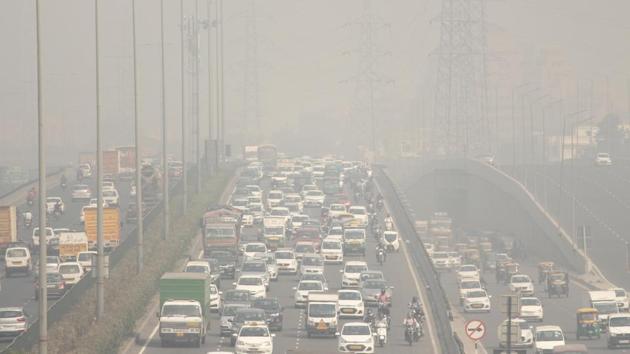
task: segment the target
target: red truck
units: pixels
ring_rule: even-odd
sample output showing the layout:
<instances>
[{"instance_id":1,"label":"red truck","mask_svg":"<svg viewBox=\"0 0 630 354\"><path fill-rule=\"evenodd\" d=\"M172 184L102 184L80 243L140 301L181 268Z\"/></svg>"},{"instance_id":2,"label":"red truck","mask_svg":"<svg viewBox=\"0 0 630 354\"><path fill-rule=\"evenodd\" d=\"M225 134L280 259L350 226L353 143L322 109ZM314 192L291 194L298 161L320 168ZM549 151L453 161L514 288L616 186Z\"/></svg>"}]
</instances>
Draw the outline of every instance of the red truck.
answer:
<instances>
[{"instance_id":1,"label":"red truck","mask_svg":"<svg viewBox=\"0 0 630 354\"><path fill-rule=\"evenodd\" d=\"M202 219L202 230L204 238L203 244L204 248L204 254L208 255L211 250L222 249L227 249L236 252L239 238L242 213L240 210L227 206L219 206L205 213Z\"/></svg>"}]
</instances>

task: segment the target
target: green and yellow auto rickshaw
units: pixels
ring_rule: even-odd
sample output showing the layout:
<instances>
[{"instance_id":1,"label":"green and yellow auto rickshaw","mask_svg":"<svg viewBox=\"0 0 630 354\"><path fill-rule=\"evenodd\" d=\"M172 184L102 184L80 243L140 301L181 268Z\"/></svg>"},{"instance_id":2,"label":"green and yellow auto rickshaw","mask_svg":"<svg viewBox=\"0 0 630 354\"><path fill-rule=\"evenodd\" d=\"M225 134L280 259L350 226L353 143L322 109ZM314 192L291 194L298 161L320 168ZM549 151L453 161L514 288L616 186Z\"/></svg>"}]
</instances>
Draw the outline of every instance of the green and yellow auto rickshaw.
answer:
<instances>
[{"instance_id":1,"label":"green and yellow auto rickshaw","mask_svg":"<svg viewBox=\"0 0 630 354\"><path fill-rule=\"evenodd\" d=\"M599 339L601 335L601 330L598 311L593 308L579 308L576 313L576 337L578 340L582 337L586 337L590 339L595 338Z\"/></svg>"}]
</instances>

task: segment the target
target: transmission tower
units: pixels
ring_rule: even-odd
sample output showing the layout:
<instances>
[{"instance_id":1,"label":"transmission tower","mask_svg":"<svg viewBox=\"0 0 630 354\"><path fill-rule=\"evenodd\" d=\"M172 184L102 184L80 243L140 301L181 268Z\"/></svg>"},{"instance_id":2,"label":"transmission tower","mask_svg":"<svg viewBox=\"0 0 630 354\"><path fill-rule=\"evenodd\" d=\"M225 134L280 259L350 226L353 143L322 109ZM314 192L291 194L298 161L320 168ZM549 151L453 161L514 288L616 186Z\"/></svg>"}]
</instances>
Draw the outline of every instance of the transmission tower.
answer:
<instances>
[{"instance_id":1,"label":"transmission tower","mask_svg":"<svg viewBox=\"0 0 630 354\"><path fill-rule=\"evenodd\" d=\"M392 80L384 77L376 71L378 60L388 53L378 48L377 39L378 32L389 27L389 24L378 19L373 15L372 0L363 0L363 12L360 18L346 25L359 27L359 47L353 51L357 57L357 71L355 75L343 82L351 82L355 85L353 114L347 123L346 136L361 139L369 138L369 145L372 152L377 151L377 131L379 126L375 110L375 96L379 86L393 82ZM369 122L365 122L365 117L369 118ZM357 146L362 142L359 140Z\"/></svg>"},{"instance_id":2,"label":"transmission tower","mask_svg":"<svg viewBox=\"0 0 630 354\"><path fill-rule=\"evenodd\" d=\"M259 106L259 85L258 76L259 70L257 16L257 0L249 0L249 3L245 19L246 32L245 33L245 46L243 76L243 108L242 127L244 143L260 143L262 138L261 128L262 128Z\"/></svg>"},{"instance_id":3,"label":"transmission tower","mask_svg":"<svg viewBox=\"0 0 630 354\"><path fill-rule=\"evenodd\" d=\"M485 0L443 0L440 21L440 43L438 49L438 69L435 93L435 107L433 116L431 148L435 154L444 155L468 156L472 153L489 152L489 127L486 115L487 97L486 68L486 50Z\"/></svg>"}]
</instances>

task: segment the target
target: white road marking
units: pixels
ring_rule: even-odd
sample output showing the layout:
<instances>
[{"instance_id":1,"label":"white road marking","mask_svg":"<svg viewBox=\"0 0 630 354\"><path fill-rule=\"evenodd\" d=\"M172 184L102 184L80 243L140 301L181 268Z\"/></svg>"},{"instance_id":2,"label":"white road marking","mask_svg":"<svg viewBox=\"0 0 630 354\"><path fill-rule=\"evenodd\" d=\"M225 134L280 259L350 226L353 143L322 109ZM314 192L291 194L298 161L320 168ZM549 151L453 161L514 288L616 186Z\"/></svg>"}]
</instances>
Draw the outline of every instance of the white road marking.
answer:
<instances>
[{"instance_id":1,"label":"white road marking","mask_svg":"<svg viewBox=\"0 0 630 354\"><path fill-rule=\"evenodd\" d=\"M138 354L143 354L147 348L149 344L157 332L159 328L159 323L154 329L142 347Z\"/></svg>"}]
</instances>

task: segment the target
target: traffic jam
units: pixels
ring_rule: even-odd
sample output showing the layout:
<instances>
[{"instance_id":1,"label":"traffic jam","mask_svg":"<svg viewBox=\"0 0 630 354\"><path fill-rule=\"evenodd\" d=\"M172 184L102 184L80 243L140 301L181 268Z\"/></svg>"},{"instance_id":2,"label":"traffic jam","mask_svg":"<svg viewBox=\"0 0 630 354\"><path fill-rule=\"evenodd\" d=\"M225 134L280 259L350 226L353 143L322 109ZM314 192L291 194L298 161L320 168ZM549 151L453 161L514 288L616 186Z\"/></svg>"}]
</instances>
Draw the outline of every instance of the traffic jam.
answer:
<instances>
[{"instance_id":1,"label":"traffic jam","mask_svg":"<svg viewBox=\"0 0 630 354\"><path fill-rule=\"evenodd\" d=\"M389 257L399 257L400 241L391 218L385 210L383 200L372 181L370 167L361 162L345 161L333 157L315 158L286 158L277 152L275 146L263 145L241 170L227 205L210 206L200 221L203 248L198 259L191 258L180 272L165 273L160 280L159 342L162 347L197 346L212 341L219 352L254 353L280 352L277 336L289 328L293 329L297 323L287 323L287 318L298 319L296 338L318 338L317 347L327 351L357 353L390 352L386 349L391 341L410 347L423 338L424 309L417 298L397 299L382 267ZM390 310L395 300L405 315L393 320Z\"/></svg>"}]
</instances>

